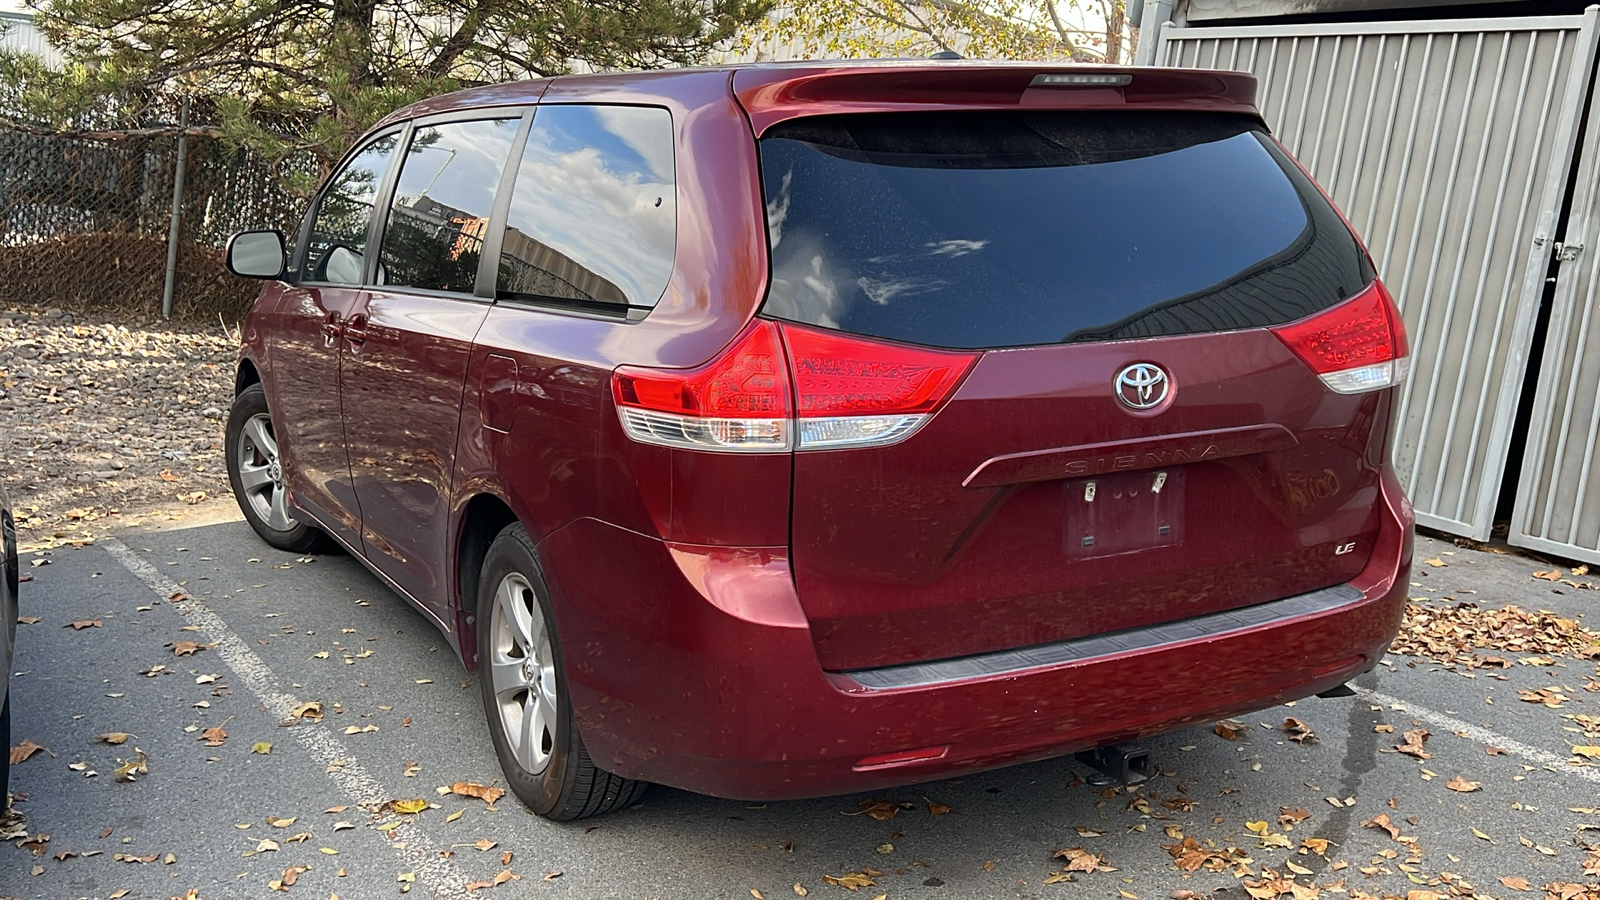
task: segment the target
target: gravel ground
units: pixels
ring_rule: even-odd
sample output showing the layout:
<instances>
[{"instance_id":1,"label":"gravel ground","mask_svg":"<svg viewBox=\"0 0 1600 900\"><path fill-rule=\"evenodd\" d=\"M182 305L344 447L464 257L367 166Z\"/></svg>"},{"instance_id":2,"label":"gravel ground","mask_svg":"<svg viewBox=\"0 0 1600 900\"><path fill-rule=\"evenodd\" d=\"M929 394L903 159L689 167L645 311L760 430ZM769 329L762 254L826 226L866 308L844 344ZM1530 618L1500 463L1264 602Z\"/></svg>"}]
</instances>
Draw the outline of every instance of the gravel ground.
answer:
<instances>
[{"instance_id":1,"label":"gravel ground","mask_svg":"<svg viewBox=\"0 0 1600 900\"><path fill-rule=\"evenodd\" d=\"M16 513L23 544L36 547L90 540L97 531L191 515L197 507L230 502L222 447L237 341L220 326L142 322L119 324L52 309L0 309L0 468Z\"/></svg>"}]
</instances>

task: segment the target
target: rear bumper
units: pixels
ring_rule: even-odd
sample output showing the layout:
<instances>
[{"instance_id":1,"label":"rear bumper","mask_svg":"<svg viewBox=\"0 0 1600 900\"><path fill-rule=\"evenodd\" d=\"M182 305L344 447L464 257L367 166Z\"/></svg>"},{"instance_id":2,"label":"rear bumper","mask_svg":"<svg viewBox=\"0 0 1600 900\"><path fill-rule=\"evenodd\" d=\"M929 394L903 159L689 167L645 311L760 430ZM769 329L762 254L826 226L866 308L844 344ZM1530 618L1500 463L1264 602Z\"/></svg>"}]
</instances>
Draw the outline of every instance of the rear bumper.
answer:
<instances>
[{"instance_id":1,"label":"rear bumper","mask_svg":"<svg viewBox=\"0 0 1600 900\"><path fill-rule=\"evenodd\" d=\"M718 796L743 799L810 797L876 789L1050 757L1253 711L1329 689L1375 666L1400 627L1412 554L1412 512L1396 484L1386 478L1379 536L1367 566L1333 602L1281 606L1286 614L1205 633L1174 631L1175 641L1136 641L1035 666L916 683L822 671L781 549L677 547L593 520L578 521L550 536L540 548L553 593L567 676L583 737L597 765L619 774ZM890 764L871 757L922 750L917 761Z\"/></svg>"}]
</instances>

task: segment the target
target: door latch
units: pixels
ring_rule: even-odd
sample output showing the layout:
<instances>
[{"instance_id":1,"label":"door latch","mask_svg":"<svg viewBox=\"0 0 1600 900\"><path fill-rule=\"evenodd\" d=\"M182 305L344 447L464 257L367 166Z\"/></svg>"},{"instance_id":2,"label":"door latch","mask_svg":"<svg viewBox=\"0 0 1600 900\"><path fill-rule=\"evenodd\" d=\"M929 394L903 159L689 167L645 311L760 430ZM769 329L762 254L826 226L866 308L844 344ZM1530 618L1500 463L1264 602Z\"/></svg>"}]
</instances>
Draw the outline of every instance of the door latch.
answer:
<instances>
[{"instance_id":1,"label":"door latch","mask_svg":"<svg viewBox=\"0 0 1600 900\"><path fill-rule=\"evenodd\" d=\"M1573 261L1584 248L1584 244L1571 244L1560 242L1556 242L1554 246L1555 258L1558 261Z\"/></svg>"}]
</instances>

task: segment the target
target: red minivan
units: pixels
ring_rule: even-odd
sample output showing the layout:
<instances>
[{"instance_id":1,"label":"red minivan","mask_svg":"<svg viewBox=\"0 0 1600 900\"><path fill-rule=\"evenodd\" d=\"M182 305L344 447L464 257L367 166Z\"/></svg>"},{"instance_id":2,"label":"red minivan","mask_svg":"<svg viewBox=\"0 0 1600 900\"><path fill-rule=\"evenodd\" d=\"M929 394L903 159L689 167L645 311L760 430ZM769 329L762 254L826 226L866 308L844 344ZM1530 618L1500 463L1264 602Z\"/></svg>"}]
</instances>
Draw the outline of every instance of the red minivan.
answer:
<instances>
[{"instance_id":1,"label":"red minivan","mask_svg":"<svg viewBox=\"0 0 1600 900\"><path fill-rule=\"evenodd\" d=\"M461 91L400 109L361 140L327 180L295 237L248 231L229 243L229 268L267 282L246 324L227 442L230 477L247 521L272 546L304 552L331 541L352 553L437 624L480 678L490 734L511 789L540 816L570 820L632 804L648 781L736 799L793 798L881 788L1094 748L1327 691L1376 665L1400 625L1414 518L1389 464L1393 392L1408 367L1403 325L1357 236L1262 124L1249 75L1181 70L951 62L850 62L744 66L544 79Z\"/></svg>"}]
</instances>

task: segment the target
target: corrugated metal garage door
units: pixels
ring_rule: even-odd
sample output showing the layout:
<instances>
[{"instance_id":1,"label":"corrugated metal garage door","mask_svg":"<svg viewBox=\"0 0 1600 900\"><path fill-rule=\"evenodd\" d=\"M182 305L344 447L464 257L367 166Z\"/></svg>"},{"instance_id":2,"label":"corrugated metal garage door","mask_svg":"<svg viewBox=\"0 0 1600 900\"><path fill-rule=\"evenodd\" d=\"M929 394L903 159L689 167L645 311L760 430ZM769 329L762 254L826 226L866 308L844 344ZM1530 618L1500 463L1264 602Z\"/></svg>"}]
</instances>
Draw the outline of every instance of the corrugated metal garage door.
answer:
<instances>
[{"instance_id":1,"label":"corrugated metal garage door","mask_svg":"<svg viewBox=\"0 0 1600 900\"><path fill-rule=\"evenodd\" d=\"M1568 184L1576 129L1595 55L1596 10L1580 16L1308 25L1163 29L1157 60L1163 65L1248 71L1260 80L1259 104L1273 131L1329 191L1367 243L1410 328L1414 366L1397 410L1396 464L1422 524L1484 540L1489 536L1552 245L1553 226Z\"/></svg>"},{"instance_id":2,"label":"corrugated metal garage door","mask_svg":"<svg viewBox=\"0 0 1600 900\"><path fill-rule=\"evenodd\" d=\"M1600 96L1598 92L1590 110L1570 214L1564 233L1556 285L1509 540L1512 544L1600 563L1600 476L1595 473L1600 427L1600 310L1600 246L1596 246L1600 230Z\"/></svg>"}]
</instances>

